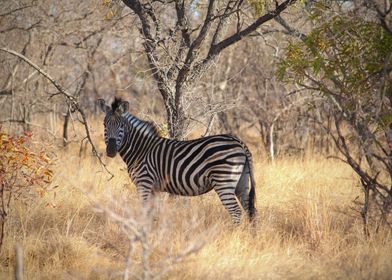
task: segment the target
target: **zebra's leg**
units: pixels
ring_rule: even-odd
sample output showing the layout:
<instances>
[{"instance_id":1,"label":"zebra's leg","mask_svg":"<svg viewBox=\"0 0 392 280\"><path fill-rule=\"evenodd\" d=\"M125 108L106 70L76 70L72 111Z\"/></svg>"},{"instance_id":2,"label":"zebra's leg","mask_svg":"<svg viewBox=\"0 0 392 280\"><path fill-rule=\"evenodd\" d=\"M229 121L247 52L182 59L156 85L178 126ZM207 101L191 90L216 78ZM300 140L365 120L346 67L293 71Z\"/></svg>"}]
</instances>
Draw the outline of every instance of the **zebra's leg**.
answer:
<instances>
[{"instance_id":1,"label":"zebra's leg","mask_svg":"<svg viewBox=\"0 0 392 280\"><path fill-rule=\"evenodd\" d=\"M146 185L145 184L141 185L137 185L137 192L141 203L142 209L141 209L146 218L150 221L157 220L157 211L156 202L155 202L153 189L150 185Z\"/></svg>"},{"instance_id":2,"label":"zebra's leg","mask_svg":"<svg viewBox=\"0 0 392 280\"><path fill-rule=\"evenodd\" d=\"M234 192L234 188L231 188L225 185L226 186L215 186L214 188L218 195L223 205L229 213L231 215L232 219L235 224L239 224L241 220L242 212L241 208Z\"/></svg>"},{"instance_id":3,"label":"zebra's leg","mask_svg":"<svg viewBox=\"0 0 392 280\"><path fill-rule=\"evenodd\" d=\"M143 184L139 184L141 185L137 185L137 192L140 200L143 206L144 207L149 206L151 203L153 195L153 190L152 186Z\"/></svg>"}]
</instances>

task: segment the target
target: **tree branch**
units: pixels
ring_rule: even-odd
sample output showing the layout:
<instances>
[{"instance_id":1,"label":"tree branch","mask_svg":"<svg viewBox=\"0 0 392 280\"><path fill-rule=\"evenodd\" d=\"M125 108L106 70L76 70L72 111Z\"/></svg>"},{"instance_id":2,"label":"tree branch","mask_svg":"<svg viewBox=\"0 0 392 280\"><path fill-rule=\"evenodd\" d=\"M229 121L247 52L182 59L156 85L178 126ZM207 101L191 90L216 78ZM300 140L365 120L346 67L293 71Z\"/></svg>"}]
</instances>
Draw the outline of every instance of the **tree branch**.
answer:
<instances>
[{"instance_id":1,"label":"tree branch","mask_svg":"<svg viewBox=\"0 0 392 280\"><path fill-rule=\"evenodd\" d=\"M306 35L301 32L300 31L296 29L291 27L280 15L279 15L275 17L275 21L279 23L283 28L285 28L288 34L300 38L298 39L302 40L302 41L306 39Z\"/></svg>"},{"instance_id":2,"label":"tree branch","mask_svg":"<svg viewBox=\"0 0 392 280\"><path fill-rule=\"evenodd\" d=\"M168 94L172 91L168 88L168 83L162 70L158 65L159 61L156 51L156 46L158 42L157 38L155 38L151 32L151 23L149 19L148 13L145 8L140 1L136 0L123 0L123 3L131 9L138 16L141 23L141 27L140 32L144 38L144 44L143 44L146 54L150 68L152 72L154 78L157 82L159 90L161 94L165 101L169 98Z\"/></svg>"},{"instance_id":3,"label":"tree branch","mask_svg":"<svg viewBox=\"0 0 392 280\"><path fill-rule=\"evenodd\" d=\"M66 90L55 80L51 76L30 60L23 55L15 51L11 50L7 48L0 48L0 52L1 51L8 53L21 59L32 67L36 70L43 76L51 82L55 87L66 99L69 106L74 110L79 112L82 118L82 122L84 126L87 138L92 148L93 153L99 160L99 161L104 168L111 176L111 178L115 176L108 170L106 165L103 161L96 148L91 138L90 130L88 124L86 116L83 110L80 106L77 99L73 96Z\"/></svg>"},{"instance_id":4,"label":"tree branch","mask_svg":"<svg viewBox=\"0 0 392 280\"><path fill-rule=\"evenodd\" d=\"M278 16L288 7L295 3L298 0L285 0L284 2L277 6L275 10L271 11L264 15L258 18L256 21L246 28L234 34L220 42L212 46L209 52L208 57L212 57L217 55L224 49L230 46L239 41L253 32L260 26L266 22Z\"/></svg>"},{"instance_id":5,"label":"tree branch","mask_svg":"<svg viewBox=\"0 0 392 280\"><path fill-rule=\"evenodd\" d=\"M27 6L23 6L9 11L2 14L0 14L0 17L7 16L12 14L18 11L23 10L27 8L33 7L33 5L25 5Z\"/></svg>"},{"instance_id":6,"label":"tree branch","mask_svg":"<svg viewBox=\"0 0 392 280\"><path fill-rule=\"evenodd\" d=\"M286 0L276 7L275 10L269 12L260 17L254 22L243 30L239 31L218 43L211 45L208 53L205 59L195 65L192 75L189 79L190 83L196 79L210 66L212 61L225 49L230 46L240 41L245 37L251 35L259 27L266 22L278 16L286 9L290 6L294 4L297 0Z\"/></svg>"},{"instance_id":7,"label":"tree branch","mask_svg":"<svg viewBox=\"0 0 392 280\"><path fill-rule=\"evenodd\" d=\"M198 35L192 43L189 49L184 62L183 66L179 72L176 83L176 93L181 92L181 88L184 84L185 80L186 80L191 69L191 65L194 61L197 56L197 52L203 42L207 36L209 30L211 26L213 20L212 19L215 7L216 0L210 0L209 3L205 19L202 27ZM176 94L176 104L179 103L180 94Z\"/></svg>"}]
</instances>

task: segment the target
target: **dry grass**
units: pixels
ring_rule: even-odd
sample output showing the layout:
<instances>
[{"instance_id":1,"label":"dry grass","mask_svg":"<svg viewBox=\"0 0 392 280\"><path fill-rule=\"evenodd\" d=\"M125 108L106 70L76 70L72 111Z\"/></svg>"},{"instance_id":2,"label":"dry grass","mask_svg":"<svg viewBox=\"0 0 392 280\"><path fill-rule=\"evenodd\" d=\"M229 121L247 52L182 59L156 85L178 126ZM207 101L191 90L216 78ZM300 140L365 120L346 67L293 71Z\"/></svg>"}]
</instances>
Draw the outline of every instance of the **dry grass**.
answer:
<instances>
[{"instance_id":1,"label":"dry grass","mask_svg":"<svg viewBox=\"0 0 392 280\"><path fill-rule=\"evenodd\" d=\"M351 209L353 199L360 193L353 173L345 164L319 157L291 158L277 161L273 164L256 159L255 167L257 186L257 206L260 216L259 224L253 228L246 224L234 228L215 194L211 193L201 197L189 198L170 198L163 194L159 196L160 211L155 218L155 223L166 221L168 226L162 236L152 234L150 242L153 248L149 257L152 267L169 256L179 252L196 238L209 234L204 247L173 267L163 278L168 279L368 279L389 279L392 274L392 238L390 233L381 231L366 241L362 234L362 227L358 215ZM55 177L52 187L58 186L41 199L37 199L28 204L16 203L7 223L5 244L0 255L0 279L12 279L15 256L15 245L18 241L23 248L26 279L122 279L129 243L120 225L94 209L92 199L116 211L125 211L124 204L131 209L136 209L139 204L135 190L131 184L123 164L119 158L109 161L109 169L114 172L115 178L108 182L107 176L94 158L88 157L81 159L77 155L77 146L57 152L58 160L55 169ZM130 269L133 279L141 276L143 271L140 250L136 245ZM188 221L197 225L192 227Z\"/></svg>"}]
</instances>

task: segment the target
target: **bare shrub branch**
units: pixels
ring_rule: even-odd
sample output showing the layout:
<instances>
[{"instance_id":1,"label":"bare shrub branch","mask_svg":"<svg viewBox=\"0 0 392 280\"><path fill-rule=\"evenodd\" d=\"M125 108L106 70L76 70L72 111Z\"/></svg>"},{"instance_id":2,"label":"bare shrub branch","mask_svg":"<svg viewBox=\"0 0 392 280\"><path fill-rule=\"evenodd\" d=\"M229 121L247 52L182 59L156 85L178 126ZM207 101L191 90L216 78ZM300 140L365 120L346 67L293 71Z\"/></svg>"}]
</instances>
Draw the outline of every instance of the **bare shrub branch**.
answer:
<instances>
[{"instance_id":1,"label":"bare shrub branch","mask_svg":"<svg viewBox=\"0 0 392 280\"><path fill-rule=\"evenodd\" d=\"M159 279L188 257L202 249L206 242L215 235L215 228L213 227L205 231L198 233L198 229L202 222L197 216L193 216L191 219L182 221L182 227L186 228L186 232L182 233L180 241L171 240L170 236L178 229L172 227L178 217L175 209L167 204L169 202L161 201L156 196L149 204L142 207L137 206L133 207L118 197L113 197L110 191L107 196L108 202L104 203L98 200L90 194L86 194L92 202L95 211L103 214L110 220L117 224L128 239L128 249L124 261L125 266L122 273L123 279L127 279L131 276L141 279ZM173 249L170 242L180 242L181 246L179 249ZM154 262L149 258L154 254L160 254L159 261ZM142 276L133 273L134 269L141 266L142 270ZM141 264L135 259L136 258L141 260Z\"/></svg>"}]
</instances>

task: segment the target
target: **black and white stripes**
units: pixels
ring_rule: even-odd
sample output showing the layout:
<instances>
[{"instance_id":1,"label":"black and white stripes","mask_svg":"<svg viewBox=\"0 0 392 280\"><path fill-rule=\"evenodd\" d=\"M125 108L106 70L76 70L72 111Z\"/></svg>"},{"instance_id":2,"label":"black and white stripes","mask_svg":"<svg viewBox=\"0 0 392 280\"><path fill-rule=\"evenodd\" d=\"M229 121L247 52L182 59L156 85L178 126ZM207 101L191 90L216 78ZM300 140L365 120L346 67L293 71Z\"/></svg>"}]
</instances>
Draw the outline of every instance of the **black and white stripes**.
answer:
<instances>
[{"instance_id":1,"label":"black and white stripes","mask_svg":"<svg viewBox=\"0 0 392 280\"><path fill-rule=\"evenodd\" d=\"M217 135L189 141L177 141L164 138L160 136L156 128L152 123L143 121L128 113L128 102L116 98L111 107L106 106L104 100L99 100L102 109L106 114L104 121L107 156L114 157L117 151L127 165L130 176L137 188L138 193L143 201L147 201L153 192L161 191L184 196L194 196L203 194L214 189L225 207L237 224L240 220L242 211L237 200L247 212L250 218L255 217L255 186L253 174L252 156L245 144L235 137L228 135Z\"/></svg>"}]
</instances>

